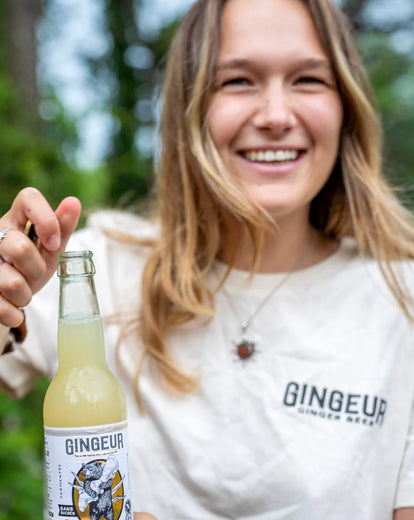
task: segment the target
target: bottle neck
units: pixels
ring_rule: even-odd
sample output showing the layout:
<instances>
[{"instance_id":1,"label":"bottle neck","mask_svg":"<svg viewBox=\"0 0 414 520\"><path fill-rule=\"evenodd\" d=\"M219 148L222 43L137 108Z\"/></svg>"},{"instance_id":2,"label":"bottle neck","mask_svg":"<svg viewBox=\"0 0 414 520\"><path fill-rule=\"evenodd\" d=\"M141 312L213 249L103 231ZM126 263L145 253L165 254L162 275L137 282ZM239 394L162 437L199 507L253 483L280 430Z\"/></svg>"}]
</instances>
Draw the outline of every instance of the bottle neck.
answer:
<instances>
[{"instance_id":1,"label":"bottle neck","mask_svg":"<svg viewBox=\"0 0 414 520\"><path fill-rule=\"evenodd\" d=\"M59 265L60 287L58 337L59 368L67 368L91 365L100 365L105 364L105 357L102 327L93 276L95 271L93 264L87 253L80 252L78 256L76 253L68 253L66 257L62 259Z\"/></svg>"},{"instance_id":2,"label":"bottle neck","mask_svg":"<svg viewBox=\"0 0 414 520\"><path fill-rule=\"evenodd\" d=\"M80 319L59 319L58 328L58 347L59 369L66 369L90 366L106 366L102 323L98 314Z\"/></svg>"},{"instance_id":3,"label":"bottle neck","mask_svg":"<svg viewBox=\"0 0 414 520\"><path fill-rule=\"evenodd\" d=\"M99 310L94 283L93 275L79 275L66 277L60 279L59 320L63 320L78 321L92 318L94 316L99 316Z\"/></svg>"}]
</instances>

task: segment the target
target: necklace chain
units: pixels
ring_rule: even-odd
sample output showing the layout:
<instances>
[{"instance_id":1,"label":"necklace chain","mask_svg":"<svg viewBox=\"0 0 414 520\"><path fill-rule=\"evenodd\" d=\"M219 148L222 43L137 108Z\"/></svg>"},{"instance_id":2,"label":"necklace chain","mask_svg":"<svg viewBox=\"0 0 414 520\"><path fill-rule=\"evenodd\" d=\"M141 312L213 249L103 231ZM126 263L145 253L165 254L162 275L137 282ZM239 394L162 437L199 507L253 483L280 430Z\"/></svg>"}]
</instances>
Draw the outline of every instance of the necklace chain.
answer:
<instances>
[{"instance_id":1,"label":"necklace chain","mask_svg":"<svg viewBox=\"0 0 414 520\"><path fill-rule=\"evenodd\" d=\"M296 260L290 270L275 284L264 298L254 310L250 316L245 320L241 321L232 301L224 286L222 290L232 310L240 324L241 336L241 340L235 344L237 354L240 359L248 359L256 350L256 344L248 339L247 332L252 322L272 297L282 286L288 279L292 273L298 268L313 248L315 241L315 237L313 237L304 251Z\"/></svg>"}]
</instances>

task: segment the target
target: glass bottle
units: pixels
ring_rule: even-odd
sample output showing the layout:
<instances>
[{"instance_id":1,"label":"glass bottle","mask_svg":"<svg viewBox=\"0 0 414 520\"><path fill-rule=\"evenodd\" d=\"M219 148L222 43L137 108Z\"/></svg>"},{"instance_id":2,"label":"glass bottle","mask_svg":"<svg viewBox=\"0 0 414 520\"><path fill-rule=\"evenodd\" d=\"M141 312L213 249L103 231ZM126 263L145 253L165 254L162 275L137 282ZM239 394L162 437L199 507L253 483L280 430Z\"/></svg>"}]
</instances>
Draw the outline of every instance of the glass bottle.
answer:
<instances>
[{"instance_id":1,"label":"glass bottle","mask_svg":"<svg viewBox=\"0 0 414 520\"><path fill-rule=\"evenodd\" d=\"M120 384L108 368L105 357L103 332L94 282L95 269L90 251L59 253L58 275L60 280L58 335L58 370L45 395L43 410L45 437L45 461L47 496L46 519L79 518L83 520L106 518L117 520L132 520L132 510L130 496L130 481L128 459L127 419L125 398Z\"/></svg>"}]
</instances>

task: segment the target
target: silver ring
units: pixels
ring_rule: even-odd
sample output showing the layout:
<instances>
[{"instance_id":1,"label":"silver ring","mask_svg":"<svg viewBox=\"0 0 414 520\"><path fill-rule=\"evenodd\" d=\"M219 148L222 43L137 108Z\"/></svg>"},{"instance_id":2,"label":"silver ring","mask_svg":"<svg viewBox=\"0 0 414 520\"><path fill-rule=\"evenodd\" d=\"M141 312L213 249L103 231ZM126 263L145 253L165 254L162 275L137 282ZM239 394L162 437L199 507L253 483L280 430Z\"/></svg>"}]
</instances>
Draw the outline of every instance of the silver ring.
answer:
<instances>
[{"instance_id":1,"label":"silver ring","mask_svg":"<svg viewBox=\"0 0 414 520\"><path fill-rule=\"evenodd\" d=\"M10 231L11 228L7 228L5 229L0 231L0 245L1 243L6 236L8 231Z\"/></svg>"}]
</instances>

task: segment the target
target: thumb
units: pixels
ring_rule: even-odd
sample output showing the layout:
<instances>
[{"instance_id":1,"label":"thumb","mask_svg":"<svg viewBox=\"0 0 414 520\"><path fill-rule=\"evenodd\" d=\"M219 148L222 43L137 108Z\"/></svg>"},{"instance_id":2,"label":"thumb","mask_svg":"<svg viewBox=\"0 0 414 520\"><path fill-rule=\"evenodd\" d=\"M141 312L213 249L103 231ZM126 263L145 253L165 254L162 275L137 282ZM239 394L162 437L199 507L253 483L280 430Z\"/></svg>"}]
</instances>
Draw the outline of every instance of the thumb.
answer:
<instances>
[{"instance_id":1,"label":"thumb","mask_svg":"<svg viewBox=\"0 0 414 520\"><path fill-rule=\"evenodd\" d=\"M134 520L156 520L156 519L153 515L146 513L138 512L134 512Z\"/></svg>"},{"instance_id":2,"label":"thumb","mask_svg":"<svg viewBox=\"0 0 414 520\"><path fill-rule=\"evenodd\" d=\"M76 228L81 212L81 202L75 197L67 197L61 202L55 212L55 215L59 221L59 225L60 233L49 238L48 245L54 245L49 249L41 248L42 255L45 260L47 268L47 275L49 278L56 268L57 264L57 253L64 251L71 235Z\"/></svg>"},{"instance_id":3,"label":"thumb","mask_svg":"<svg viewBox=\"0 0 414 520\"><path fill-rule=\"evenodd\" d=\"M77 226L81 211L81 202L75 197L65 197L56 210L55 215L59 220L61 236L60 237L60 246L59 250L64 250L71 235L73 233Z\"/></svg>"}]
</instances>

